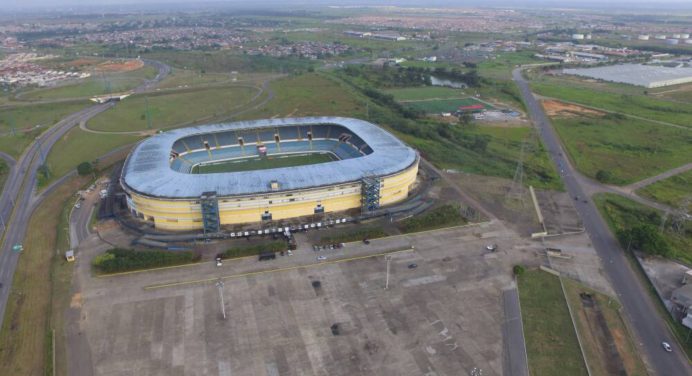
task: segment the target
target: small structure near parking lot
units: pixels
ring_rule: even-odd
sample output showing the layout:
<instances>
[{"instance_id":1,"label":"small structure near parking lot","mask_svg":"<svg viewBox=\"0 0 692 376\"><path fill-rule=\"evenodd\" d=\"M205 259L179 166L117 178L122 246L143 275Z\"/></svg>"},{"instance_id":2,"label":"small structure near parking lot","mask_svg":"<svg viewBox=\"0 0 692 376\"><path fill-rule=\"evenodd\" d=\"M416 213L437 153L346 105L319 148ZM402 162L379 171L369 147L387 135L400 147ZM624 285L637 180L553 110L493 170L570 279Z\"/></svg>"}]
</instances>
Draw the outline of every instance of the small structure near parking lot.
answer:
<instances>
[{"instance_id":1,"label":"small structure near parking lot","mask_svg":"<svg viewBox=\"0 0 692 376\"><path fill-rule=\"evenodd\" d=\"M65 253L65 257L68 262L74 262L76 258L75 259L75 255L74 250L69 250Z\"/></svg>"}]
</instances>

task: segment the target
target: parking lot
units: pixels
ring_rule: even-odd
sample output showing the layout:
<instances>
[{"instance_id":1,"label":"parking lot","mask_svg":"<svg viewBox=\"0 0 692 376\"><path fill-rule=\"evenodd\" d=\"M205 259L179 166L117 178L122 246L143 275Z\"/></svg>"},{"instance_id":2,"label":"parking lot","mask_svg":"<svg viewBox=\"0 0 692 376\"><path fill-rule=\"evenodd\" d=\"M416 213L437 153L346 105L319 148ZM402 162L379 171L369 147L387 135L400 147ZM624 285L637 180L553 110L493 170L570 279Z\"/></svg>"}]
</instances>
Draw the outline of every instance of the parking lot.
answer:
<instances>
[{"instance_id":1,"label":"parking lot","mask_svg":"<svg viewBox=\"0 0 692 376\"><path fill-rule=\"evenodd\" d=\"M78 263L79 301L73 307L80 309L77 340L84 334L85 353L71 355L70 364L84 363L98 375L363 375L465 375L474 367L482 368L484 375L500 375L507 366L503 349L503 290L512 287L511 266L520 260L537 260L535 245L496 225L481 225L375 240L371 244L349 243L342 249L330 251L325 261L317 261L316 254L309 245L298 249L293 255L262 263L252 258L224 262L224 266L216 267L214 263L104 278L90 277L88 260L100 247L86 241L83 247L92 247ZM389 288L385 290L387 262L391 256ZM489 252L484 248L489 243L498 243L498 252ZM220 295L223 295L226 320L222 317Z\"/></svg>"}]
</instances>

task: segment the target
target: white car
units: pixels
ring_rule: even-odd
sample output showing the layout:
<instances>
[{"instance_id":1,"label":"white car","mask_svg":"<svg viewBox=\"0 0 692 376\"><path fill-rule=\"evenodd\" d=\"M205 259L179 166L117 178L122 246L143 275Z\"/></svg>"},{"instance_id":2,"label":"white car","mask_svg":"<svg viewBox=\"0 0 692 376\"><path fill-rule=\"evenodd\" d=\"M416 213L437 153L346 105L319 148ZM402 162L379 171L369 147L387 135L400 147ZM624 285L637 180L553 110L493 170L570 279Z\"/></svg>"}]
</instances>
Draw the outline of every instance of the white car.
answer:
<instances>
[{"instance_id":1,"label":"white car","mask_svg":"<svg viewBox=\"0 0 692 376\"><path fill-rule=\"evenodd\" d=\"M319 261L323 261L327 259L327 257L325 256L318 256L317 259Z\"/></svg>"},{"instance_id":2,"label":"white car","mask_svg":"<svg viewBox=\"0 0 692 376\"><path fill-rule=\"evenodd\" d=\"M664 342L661 343L662 346L666 352L672 352L672 348L669 343L668 343L664 341Z\"/></svg>"},{"instance_id":3,"label":"white car","mask_svg":"<svg viewBox=\"0 0 692 376\"><path fill-rule=\"evenodd\" d=\"M290 250L287 251L288 256L292 256L293 254L294 253Z\"/></svg>"}]
</instances>

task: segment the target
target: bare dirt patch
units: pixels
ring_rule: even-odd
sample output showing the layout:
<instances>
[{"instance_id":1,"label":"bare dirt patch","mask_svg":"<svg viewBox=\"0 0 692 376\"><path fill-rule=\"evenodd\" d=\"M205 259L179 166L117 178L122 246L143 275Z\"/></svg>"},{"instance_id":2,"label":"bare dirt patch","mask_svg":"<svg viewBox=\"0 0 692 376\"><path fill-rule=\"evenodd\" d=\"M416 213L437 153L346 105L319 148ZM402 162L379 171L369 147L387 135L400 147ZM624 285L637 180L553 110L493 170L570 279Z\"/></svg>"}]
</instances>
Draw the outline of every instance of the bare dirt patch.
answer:
<instances>
[{"instance_id":1,"label":"bare dirt patch","mask_svg":"<svg viewBox=\"0 0 692 376\"><path fill-rule=\"evenodd\" d=\"M107 61L97 65L95 68L96 71L103 72L123 72L136 70L142 68L144 65L143 61L139 60L129 60L125 61Z\"/></svg>"},{"instance_id":2,"label":"bare dirt patch","mask_svg":"<svg viewBox=\"0 0 692 376\"><path fill-rule=\"evenodd\" d=\"M575 117L585 115L597 116L601 116L605 115L605 113L580 106L566 103L555 100L545 100L541 102L548 116Z\"/></svg>"},{"instance_id":3,"label":"bare dirt patch","mask_svg":"<svg viewBox=\"0 0 692 376\"><path fill-rule=\"evenodd\" d=\"M71 308L81 308L82 304L82 298L81 293L76 293L72 296L71 300L70 305Z\"/></svg>"},{"instance_id":4,"label":"bare dirt patch","mask_svg":"<svg viewBox=\"0 0 692 376\"><path fill-rule=\"evenodd\" d=\"M99 60L95 59L81 58L66 63L67 67L81 68L90 67L95 65L99 63Z\"/></svg>"}]
</instances>

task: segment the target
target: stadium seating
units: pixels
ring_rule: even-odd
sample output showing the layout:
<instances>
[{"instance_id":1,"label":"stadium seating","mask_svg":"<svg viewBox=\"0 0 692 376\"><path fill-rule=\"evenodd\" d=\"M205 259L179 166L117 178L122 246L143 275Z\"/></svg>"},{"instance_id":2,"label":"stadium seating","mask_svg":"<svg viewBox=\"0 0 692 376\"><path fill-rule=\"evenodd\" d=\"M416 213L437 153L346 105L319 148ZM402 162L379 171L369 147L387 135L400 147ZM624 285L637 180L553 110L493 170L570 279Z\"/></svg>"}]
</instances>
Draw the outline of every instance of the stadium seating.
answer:
<instances>
[{"instance_id":1,"label":"stadium seating","mask_svg":"<svg viewBox=\"0 0 692 376\"><path fill-rule=\"evenodd\" d=\"M179 153L180 157L172 160L170 165L173 170L185 173L189 173L194 165L215 160L227 160L249 156L256 155L256 144L258 137L267 148L267 154L298 153L308 151L327 151L333 153L340 159L356 158L373 152L372 148L359 137L347 131L343 126L327 124L321 125L286 127L278 128L281 141L278 147L275 141L274 136L277 129L271 128L259 131L255 130L246 131L241 134L235 131L219 132L205 138L211 146L211 151L204 149L203 138L199 136L192 136L184 138L175 142L172 150ZM338 137L346 133L350 135L347 142L339 142ZM241 147L238 143L238 136L242 136L245 142L245 148ZM307 139L307 131L313 132L313 142Z\"/></svg>"}]
</instances>

